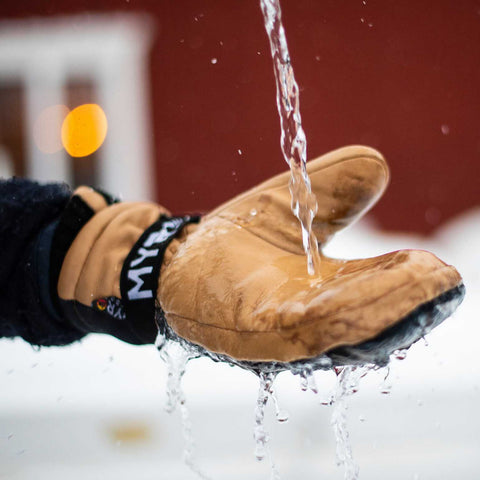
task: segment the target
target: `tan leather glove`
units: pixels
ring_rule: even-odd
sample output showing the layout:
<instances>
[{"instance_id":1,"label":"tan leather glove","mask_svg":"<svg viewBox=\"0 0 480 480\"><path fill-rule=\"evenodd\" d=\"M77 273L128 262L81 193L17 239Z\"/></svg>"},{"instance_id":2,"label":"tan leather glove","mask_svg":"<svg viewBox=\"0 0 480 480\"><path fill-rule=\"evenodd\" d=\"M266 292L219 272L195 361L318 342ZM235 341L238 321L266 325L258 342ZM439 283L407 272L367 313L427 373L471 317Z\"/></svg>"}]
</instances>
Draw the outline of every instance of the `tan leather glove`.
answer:
<instances>
[{"instance_id":1,"label":"tan leather glove","mask_svg":"<svg viewBox=\"0 0 480 480\"><path fill-rule=\"evenodd\" d=\"M58 278L59 309L89 331L104 331L134 343L153 342L156 334L153 309L162 331L171 336L176 336L222 358L253 364L257 362L292 362L322 358L325 353L337 363L382 363L393 350L407 347L452 313L463 297L464 290L459 273L429 252L412 250L399 251L373 258L348 261L322 257L320 272L314 276L308 276L299 223L290 210L289 172L285 172L227 202L196 223L188 218L158 218L169 213L160 206L148 203L117 203L110 206L102 195L84 187L77 191L77 198L91 210L91 215L64 243L65 256ZM351 146L334 151L308 163L308 173L319 206L313 225L321 248L337 232L363 215L381 196L388 182L388 167L380 153L367 147Z\"/></svg>"}]
</instances>

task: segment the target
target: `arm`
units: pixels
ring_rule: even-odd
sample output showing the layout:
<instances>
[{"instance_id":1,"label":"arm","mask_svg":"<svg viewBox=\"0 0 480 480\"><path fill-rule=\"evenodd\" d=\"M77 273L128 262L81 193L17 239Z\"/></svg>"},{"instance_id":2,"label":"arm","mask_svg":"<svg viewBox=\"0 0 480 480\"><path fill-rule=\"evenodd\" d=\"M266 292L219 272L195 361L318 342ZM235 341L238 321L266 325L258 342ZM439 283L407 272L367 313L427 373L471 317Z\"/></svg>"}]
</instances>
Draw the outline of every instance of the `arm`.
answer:
<instances>
[{"instance_id":1,"label":"arm","mask_svg":"<svg viewBox=\"0 0 480 480\"><path fill-rule=\"evenodd\" d=\"M42 301L39 280L48 275L48 257L41 252L48 248L49 235L71 196L70 188L63 184L52 184L42 185L26 179L13 178L8 180L0 180L0 337L13 337L20 336L30 343L36 345L64 345L81 338L83 333L57 316L53 316L47 305Z\"/></svg>"},{"instance_id":2,"label":"arm","mask_svg":"<svg viewBox=\"0 0 480 480\"><path fill-rule=\"evenodd\" d=\"M157 333L155 319L155 295L150 299L143 299L144 292L139 292L139 302L129 302L127 292L129 288L134 293L147 281L142 270L134 269L130 278L126 269L121 268L128 258L135 264L136 246L143 252L141 242L143 236L156 233L156 227L170 228L169 211L150 202L122 203L104 192L88 187L80 187L73 192L64 184L41 185L30 180L14 178L0 181L0 333L0 337L12 338L19 336L33 345L66 345L81 338L90 332L107 333L133 344L153 343ZM185 224L196 220L181 216L173 222L177 228L168 231L163 243L164 249ZM148 277L155 292L158 281L158 273L163 255L155 243L156 265ZM120 289L120 274L125 270L125 276Z\"/></svg>"}]
</instances>

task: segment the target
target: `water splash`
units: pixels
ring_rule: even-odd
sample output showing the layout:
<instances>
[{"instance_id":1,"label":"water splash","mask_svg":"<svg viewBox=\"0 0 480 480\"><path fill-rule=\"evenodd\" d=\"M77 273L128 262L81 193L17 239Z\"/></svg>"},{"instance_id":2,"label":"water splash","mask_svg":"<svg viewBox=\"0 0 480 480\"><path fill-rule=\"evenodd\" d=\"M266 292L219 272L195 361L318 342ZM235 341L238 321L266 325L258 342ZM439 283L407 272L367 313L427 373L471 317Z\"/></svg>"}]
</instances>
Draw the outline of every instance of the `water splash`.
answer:
<instances>
[{"instance_id":1,"label":"water splash","mask_svg":"<svg viewBox=\"0 0 480 480\"><path fill-rule=\"evenodd\" d=\"M188 361L198 356L196 350L186 348L185 346L175 341L167 340L159 334L156 339L155 344L159 350L160 356L167 366L167 396L166 411L171 414L178 408L180 412L182 434L184 441L184 449L183 458L184 462L197 476L203 480L212 480L198 466L195 456L195 442L192 431L192 425L185 395L181 383Z\"/></svg>"},{"instance_id":2,"label":"water splash","mask_svg":"<svg viewBox=\"0 0 480 480\"><path fill-rule=\"evenodd\" d=\"M359 468L353 458L353 454L347 427L347 411L348 409L347 398L357 392L359 382L361 378L367 374L371 367L361 367L347 366L342 368L336 368L337 380L336 390L334 396L334 406L332 414L331 423L334 431L336 442L336 455L337 465L344 466L345 470L344 477L345 480L357 480L359 475Z\"/></svg>"},{"instance_id":3,"label":"water splash","mask_svg":"<svg viewBox=\"0 0 480 480\"><path fill-rule=\"evenodd\" d=\"M292 211L301 223L303 245L307 258L308 274L313 275L319 270L320 258L318 250L318 243L312 228L312 224L318 208L316 198L311 189L311 184L306 168L306 151L307 143L305 133L302 127L299 100L299 88L294 76L294 72L291 64L285 32L281 19L281 8L278 0L260 0L261 8L264 17L265 27L269 40L275 75L277 106L280 118L281 130L281 148L285 159L291 170L290 191L292 199Z\"/></svg>"}]
</instances>

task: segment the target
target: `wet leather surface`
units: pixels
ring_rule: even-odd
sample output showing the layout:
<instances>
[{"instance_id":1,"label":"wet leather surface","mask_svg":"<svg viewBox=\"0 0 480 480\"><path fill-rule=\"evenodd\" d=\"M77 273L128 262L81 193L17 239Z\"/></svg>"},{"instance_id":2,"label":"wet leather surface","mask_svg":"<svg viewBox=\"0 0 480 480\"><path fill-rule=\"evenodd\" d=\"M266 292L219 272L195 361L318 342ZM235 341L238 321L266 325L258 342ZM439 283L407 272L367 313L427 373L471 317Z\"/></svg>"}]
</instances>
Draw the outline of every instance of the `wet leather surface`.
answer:
<instances>
[{"instance_id":1,"label":"wet leather surface","mask_svg":"<svg viewBox=\"0 0 480 480\"><path fill-rule=\"evenodd\" d=\"M168 322L177 334L212 351L243 360L260 361L290 361L316 356L337 346L356 344L374 337L422 304L459 284L461 280L459 273L429 252L410 250L389 253L376 258L346 261L322 257L320 272L312 277L308 275L301 245L299 224L289 209L288 173L274 178L220 207L206 217L197 228L193 227L171 245L162 269L158 297ZM388 181L388 167L379 153L364 147L348 147L331 153L308 164L312 188L318 199L319 209L314 224L320 243L324 245L335 233L357 219L371 207L383 192Z\"/></svg>"}]
</instances>

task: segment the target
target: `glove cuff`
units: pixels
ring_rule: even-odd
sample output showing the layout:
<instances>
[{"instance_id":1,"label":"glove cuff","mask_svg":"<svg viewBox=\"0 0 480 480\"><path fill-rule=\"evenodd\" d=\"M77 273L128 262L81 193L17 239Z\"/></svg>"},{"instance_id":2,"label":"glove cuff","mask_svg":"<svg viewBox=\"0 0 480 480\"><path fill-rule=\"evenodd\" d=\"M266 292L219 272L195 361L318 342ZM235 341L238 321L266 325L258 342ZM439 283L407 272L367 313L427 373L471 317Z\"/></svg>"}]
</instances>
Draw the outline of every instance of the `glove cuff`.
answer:
<instances>
[{"instance_id":1,"label":"glove cuff","mask_svg":"<svg viewBox=\"0 0 480 480\"><path fill-rule=\"evenodd\" d=\"M159 275L165 251L170 243L186 224L200 221L198 217L171 217L161 208L152 204L127 204L107 206L112 203L108 198L100 199L101 193L90 191L73 196L56 229L52 244L50 283L52 303L64 318L84 333L107 333L133 344L153 343L158 332L155 321L155 312ZM95 272L87 272L85 267L90 251L96 248L97 242L102 244L94 262ZM77 274L82 276L82 289L75 288L79 282ZM117 279L112 283L112 274L118 270ZM85 194L96 195L86 201ZM104 241L105 231L109 236L110 241ZM95 233L85 232L93 227ZM123 218L121 208L127 214ZM102 215L109 218L99 220Z\"/></svg>"}]
</instances>

